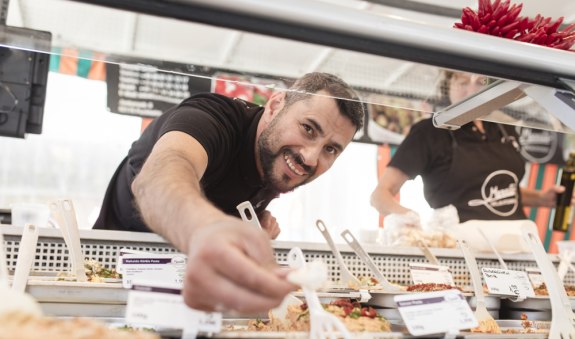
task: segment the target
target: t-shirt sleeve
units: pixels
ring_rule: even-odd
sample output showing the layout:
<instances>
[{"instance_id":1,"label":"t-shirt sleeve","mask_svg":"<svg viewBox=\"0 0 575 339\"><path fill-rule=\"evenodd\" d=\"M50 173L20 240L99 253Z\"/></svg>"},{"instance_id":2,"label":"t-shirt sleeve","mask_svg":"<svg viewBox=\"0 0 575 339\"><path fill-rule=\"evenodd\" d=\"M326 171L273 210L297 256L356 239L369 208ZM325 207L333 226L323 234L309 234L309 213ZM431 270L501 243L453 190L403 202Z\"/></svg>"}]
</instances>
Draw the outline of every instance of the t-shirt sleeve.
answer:
<instances>
[{"instance_id":1,"label":"t-shirt sleeve","mask_svg":"<svg viewBox=\"0 0 575 339\"><path fill-rule=\"evenodd\" d=\"M178 131L186 133L196 139L204 148L208 156L209 166L216 166L219 164L213 163L218 159L222 159L217 155L228 154L238 136L238 128L234 128L234 120L229 118L231 115L224 112L214 113L213 111L187 106L179 106L173 113L163 124L160 129L160 136L171 131Z\"/></svg>"},{"instance_id":2,"label":"t-shirt sleeve","mask_svg":"<svg viewBox=\"0 0 575 339\"><path fill-rule=\"evenodd\" d=\"M388 165L398 169L405 173L410 179L413 179L425 171L432 158L432 153L429 129L425 127L425 122L421 122L413 126L407 136L398 147Z\"/></svg>"}]
</instances>

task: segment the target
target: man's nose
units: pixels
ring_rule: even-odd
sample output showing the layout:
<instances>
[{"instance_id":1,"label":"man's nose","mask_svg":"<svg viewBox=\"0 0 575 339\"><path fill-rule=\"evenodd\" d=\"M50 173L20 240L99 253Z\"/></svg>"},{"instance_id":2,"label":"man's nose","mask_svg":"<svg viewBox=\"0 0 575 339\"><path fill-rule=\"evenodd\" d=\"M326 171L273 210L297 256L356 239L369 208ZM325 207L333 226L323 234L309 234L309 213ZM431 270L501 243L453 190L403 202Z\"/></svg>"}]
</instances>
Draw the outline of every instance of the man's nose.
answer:
<instances>
[{"instance_id":1,"label":"man's nose","mask_svg":"<svg viewBox=\"0 0 575 339\"><path fill-rule=\"evenodd\" d=\"M318 163L322 148L321 146L313 144L314 145L310 145L306 146L300 150L301 153L303 158L304 164L311 167L316 167Z\"/></svg>"}]
</instances>

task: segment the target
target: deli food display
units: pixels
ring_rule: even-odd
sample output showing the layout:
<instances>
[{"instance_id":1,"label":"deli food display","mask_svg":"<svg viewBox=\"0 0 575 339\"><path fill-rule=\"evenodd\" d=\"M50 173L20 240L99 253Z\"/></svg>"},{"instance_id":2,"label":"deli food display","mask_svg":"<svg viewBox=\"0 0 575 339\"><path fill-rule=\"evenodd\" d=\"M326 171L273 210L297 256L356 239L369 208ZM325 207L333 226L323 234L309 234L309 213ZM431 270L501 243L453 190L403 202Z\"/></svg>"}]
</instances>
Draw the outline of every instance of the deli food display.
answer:
<instances>
[{"instance_id":1,"label":"deli food display","mask_svg":"<svg viewBox=\"0 0 575 339\"><path fill-rule=\"evenodd\" d=\"M68 338L73 339L98 339L102 338L111 339L159 339L160 335L150 332L135 330L129 328L123 329L116 329L110 328L104 324L95 320L86 318L80 318L62 319L38 315L18 311L0 314L0 338L5 339L14 339L12 338L27 339L41 338L52 339Z\"/></svg>"},{"instance_id":2,"label":"deli food display","mask_svg":"<svg viewBox=\"0 0 575 339\"><path fill-rule=\"evenodd\" d=\"M343 285L332 290L328 287L319 293L324 309L338 317L352 333L380 333L395 338L406 337L407 333L394 299L397 295L424 293L445 290L459 290L473 310L476 297L471 292L468 268L459 249L432 249L444 266L449 265L455 284L429 283L412 284L409 263L427 263L419 248L366 247L371 258L394 285L401 287L399 291L390 292L382 289L377 280L366 272L366 268L351 249L340 254L351 272L362 283L356 290ZM90 236L81 240L85 248L100 246L86 268L88 276L98 277L92 282L69 281L57 272L52 272L52 279L39 280L42 271L34 272L29 279L27 290L40 304L46 315L26 316L17 313L7 316L0 324L11 331L16 326L29 327L36 331L44 326L71 328L75 326L84 326L86 330L101 335L102 331L111 331L107 338L153 338L157 333L116 330L106 325L110 317L121 324L128 297L129 290L122 288L115 266L110 264L110 256L98 256L97 253L109 253L113 256L119 255L119 250L128 239L98 240L98 232L90 232ZM530 335L545 335L551 318L549 298L543 295L517 302L508 301L505 297L486 295L485 301L488 312L495 318L503 334ZM303 339L310 326L309 311L302 294L295 294L305 303L289 306L285 320L266 315L246 317L232 314L225 314L224 322L232 325L222 327L221 337L252 337L255 332L262 336L289 333L303 333ZM327 264L329 276L332 284L339 281L339 265L334 262L332 252L321 244L305 244L304 254L309 262L319 257ZM521 254L504 254L506 261L520 270L536 266L531 253ZM2 228L10 257L19 249L14 246L21 234L18 228ZM129 234L131 243L138 250L162 249L167 245L161 241L153 245L145 241L138 247L138 235ZM490 255L476 252L478 265L482 267L498 267L498 261ZM274 246L278 262L282 262L293 244L276 242ZM546 303L539 311L549 316L543 319L531 309L519 309L526 306L542 306L528 304L536 301ZM51 230L42 230L38 242L41 248L47 243L54 244L54 239L43 234ZM573 273L566 275L565 290L572 291ZM38 266L45 266L50 257L37 256ZM546 289L544 285L535 287L536 294L544 294ZM114 279L114 282L97 282L99 279ZM56 313L57 309L66 310L67 314ZM14 263L9 261L9 269L13 269Z\"/></svg>"},{"instance_id":3,"label":"deli food display","mask_svg":"<svg viewBox=\"0 0 575 339\"><path fill-rule=\"evenodd\" d=\"M335 315L342 320L345 326L352 332L390 332L390 323L373 308L368 306L363 306L358 302L353 302L347 299L342 299L323 305L325 310ZM259 320L255 320L250 323L248 330L261 331L279 331L283 332L298 331L309 332L310 328L309 306L305 303L301 305L289 305L286 319L276 319L272 317L269 321Z\"/></svg>"}]
</instances>

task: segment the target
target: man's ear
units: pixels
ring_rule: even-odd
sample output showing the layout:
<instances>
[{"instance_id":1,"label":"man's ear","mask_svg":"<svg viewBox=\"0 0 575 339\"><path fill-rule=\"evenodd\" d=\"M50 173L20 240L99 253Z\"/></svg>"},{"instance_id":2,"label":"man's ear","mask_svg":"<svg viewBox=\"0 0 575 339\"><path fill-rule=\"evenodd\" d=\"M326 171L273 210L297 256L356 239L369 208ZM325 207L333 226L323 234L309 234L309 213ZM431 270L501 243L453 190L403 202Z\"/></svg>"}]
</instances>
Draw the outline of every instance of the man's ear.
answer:
<instances>
[{"instance_id":1,"label":"man's ear","mask_svg":"<svg viewBox=\"0 0 575 339\"><path fill-rule=\"evenodd\" d=\"M276 114L284 107L285 101L285 91L275 91L270 97L266 104L266 110L270 117L275 117Z\"/></svg>"}]
</instances>

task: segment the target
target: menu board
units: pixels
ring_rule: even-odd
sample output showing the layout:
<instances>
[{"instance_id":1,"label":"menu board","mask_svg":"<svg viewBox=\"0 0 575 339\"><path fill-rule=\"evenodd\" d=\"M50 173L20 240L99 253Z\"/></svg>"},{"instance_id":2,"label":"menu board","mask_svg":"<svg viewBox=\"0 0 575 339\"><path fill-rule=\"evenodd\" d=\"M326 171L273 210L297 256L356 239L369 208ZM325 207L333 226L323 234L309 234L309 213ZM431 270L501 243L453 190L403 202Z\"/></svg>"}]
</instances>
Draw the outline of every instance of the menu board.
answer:
<instances>
[{"instance_id":1,"label":"menu board","mask_svg":"<svg viewBox=\"0 0 575 339\"><path fill-rule=\"evenodd\" d=\"M107 105L109 110L115 113L145 117L156 117L192 94L200 92L210 92L211 78L203 76L192 76L176 71L169 72L161 70L158 66L150 64L131 64L125 63L115 64L107 63L106 68L107 96Z\"/></svg>"}]
</instances>

